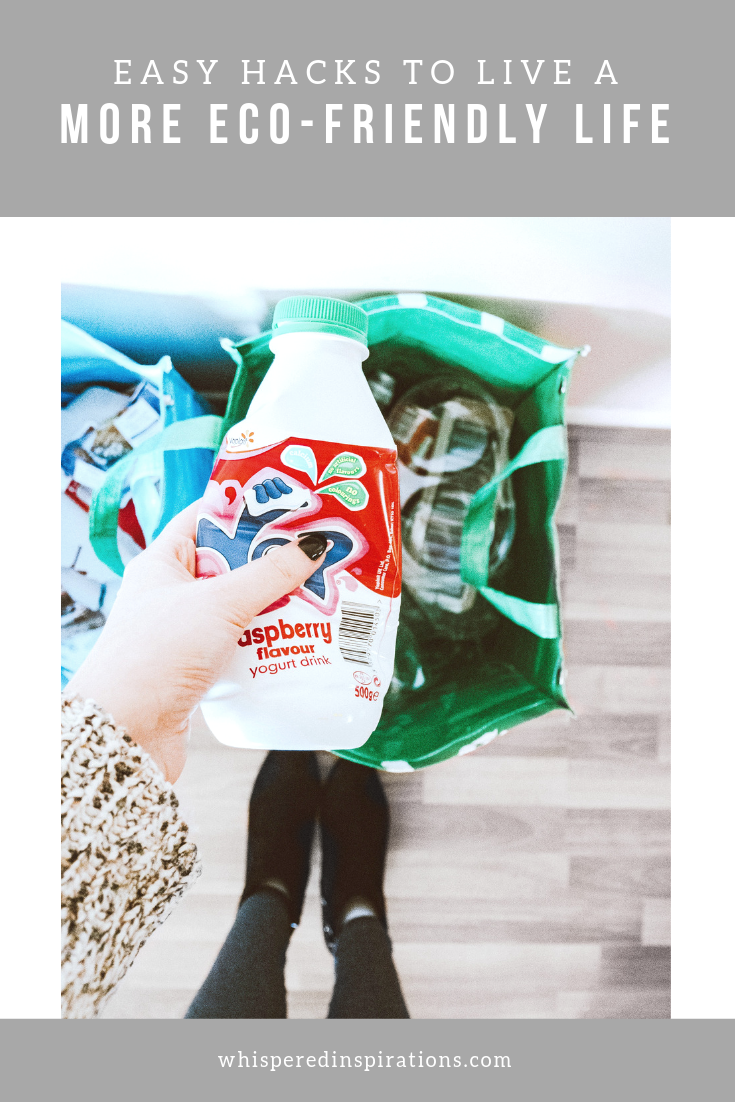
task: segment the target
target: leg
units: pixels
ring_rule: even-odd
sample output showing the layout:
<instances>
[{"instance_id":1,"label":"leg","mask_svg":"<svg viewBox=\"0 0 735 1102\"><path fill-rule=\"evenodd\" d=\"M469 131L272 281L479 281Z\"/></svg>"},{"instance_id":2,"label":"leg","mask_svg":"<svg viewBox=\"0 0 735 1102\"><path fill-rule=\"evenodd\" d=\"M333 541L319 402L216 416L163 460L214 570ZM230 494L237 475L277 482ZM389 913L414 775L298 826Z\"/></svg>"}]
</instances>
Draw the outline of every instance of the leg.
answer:
<instances>
[{"instance_id":1,"label":"leg","mask_svg":"<svg viewBox=\"0 0 735 1102\"><path fill-rule=\"evenodd\" d=\"M383 884L389 825L388 804L376 771L341 759L333 769L323 789L321 819L322 845L322 897L325 940L335 956L335 986L328 1017L380 1018L409 1017L393 961L388 934Z\"/></svg>"},{"instance_id":2,"label":"leg","mask_svg":"<svg viewBox=\"0 0 735 1102\"><path fill-rule=\"evenodd\" d=\"M390 940L386 931L377 918L364 916L352 919L344 924L335 948L335 985L328 1013L328 1018L408 1018L409 1014L403 996L392 956Z\"/></svg>"},{"instance_id":3,"label":"leg","mask_svg":"<svg viewBox=\"0 0 735 1102\"><path fill-rule=\"evenodd\" d=\"M285 899L276 890L266 890L252 895L240 906L235 921L211 970L188 1010L186 1018L283 1018L287 1017L284 972L286 952L292 931Z\"/></svg>"},{"instance_id":4,"label":"leg","mask_svg":"<svg viewBox=\"0 0 735 1102\"><path fill-rule=\"evenodd\" d=\"M211 971L187 1012L187 1017L232 1018L286 1017L286 998L283 974L288 941L300 918L309 871L311 850L320 794L318 769L314 753L272 751L267 755L255 781L250 801L246 883L235 922Z\"/></svg>"}]
</instances>

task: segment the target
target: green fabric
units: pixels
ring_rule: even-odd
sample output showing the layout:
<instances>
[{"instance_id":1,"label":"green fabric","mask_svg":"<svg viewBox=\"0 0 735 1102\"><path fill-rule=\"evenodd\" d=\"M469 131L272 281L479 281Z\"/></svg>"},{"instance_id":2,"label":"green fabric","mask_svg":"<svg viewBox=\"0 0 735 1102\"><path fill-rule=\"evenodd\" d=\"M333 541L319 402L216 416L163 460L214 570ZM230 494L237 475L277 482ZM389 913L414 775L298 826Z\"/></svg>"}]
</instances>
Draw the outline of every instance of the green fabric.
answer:
<instances>
[{"instance_id":1,"label":"green fabric","mask_svg":"<svg viewBox=\"0 0 735 1102\"><path fill-rule=\"evenodd\" d=\"M566 465L564 410L570 372L580 349L561 348L484 311L423 294L379 296L357 302L368 313L368 355L364 371L385 371L396 379L396 399L416 383L445 374L468 373L482 380L515 415L509 447L514 458L502 473L475 496L464 527L461 554L462 574L502 616L498 627L482 643L484 651L471 664L463 659L462 643L454 645L448 661L434 638L417 638L415 658L422 675L410 697L388 692L379 726L365 745L339 755L369 766L404 771L434 764L489 741L497 733L558 708L570 710L563 691L563 669L554 514L561 492ZM226 429L243 418L274 357L268 348L271 332L241 343L221 342L237 365L225 416ZM516 533L500 591L487 585L494 498L501 480L511 477L516 508Z\"/></svg>"},{"instance_id":2,"label":"green fabric","mask_svg":"<svg viewBox=\"0 0 735 1102\"><path fill-rule=\"evenodd\" d=\"M541 638L554 639L560 635L559 613L556 604L536 604L509 595L485 586L477 586L483 597L510 620Z\"/></svg>"},{"instance_id":3,"label":"green fabric","mask_svg":"<svg viewBox=\"0 0 735 1102\"><path fill-rule=\"evenodd\" d=\"M472 500L463 529L461 549L461 576L464 581L476 587L495 608L517 624L542 638L556 638L559 634L559 613L556 605L537 604L513 597L486 586L489 556L493 535L493 521L496 495L500 483L518 469L537 463L556 460L566 461L566 440L564 426L554 425L540 430L527 440L517 455L506 465L505 469L479 490Z\"/></svg>"},{"instance_id":4,"label":"green fabric","mask_svg":"<svg viewBox=\"0 0 735 1102\"><path fill-rule=\"evenodd\" d=\"M168 452L199 448L217 450L223 435L223 419L212 414L172 423L155 436L146 441L112 466L99 490L94 495L90 509L89 531L91 543L97 557L121 577L125 568L117 544L118 520L121 497L133 465L140 457L153 452Z\"/></svg>"}]
</instances>

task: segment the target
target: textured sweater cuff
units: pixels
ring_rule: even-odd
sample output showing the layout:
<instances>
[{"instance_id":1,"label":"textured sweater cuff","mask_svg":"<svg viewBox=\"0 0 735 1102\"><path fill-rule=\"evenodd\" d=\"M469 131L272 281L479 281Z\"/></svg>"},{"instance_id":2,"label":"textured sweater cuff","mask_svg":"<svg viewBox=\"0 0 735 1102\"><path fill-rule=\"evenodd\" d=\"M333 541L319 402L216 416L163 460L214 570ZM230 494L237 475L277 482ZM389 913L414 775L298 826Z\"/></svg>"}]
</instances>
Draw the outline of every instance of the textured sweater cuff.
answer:
<instances>
[{"instance_id":1,"label":"textured sweater cuff","mask_svg":"<svg viewBox=\"0 0 735 1102\"><path fill-rule=\"evenodd\" d=\"M153 759L92 701L65 694L62 698L62 1016L83 1019L96 1016L152 932L165 919L174 904L200 872L195 846L188 838L188 828L179 815L177 797Z\"/></svg>"}]
</instances>

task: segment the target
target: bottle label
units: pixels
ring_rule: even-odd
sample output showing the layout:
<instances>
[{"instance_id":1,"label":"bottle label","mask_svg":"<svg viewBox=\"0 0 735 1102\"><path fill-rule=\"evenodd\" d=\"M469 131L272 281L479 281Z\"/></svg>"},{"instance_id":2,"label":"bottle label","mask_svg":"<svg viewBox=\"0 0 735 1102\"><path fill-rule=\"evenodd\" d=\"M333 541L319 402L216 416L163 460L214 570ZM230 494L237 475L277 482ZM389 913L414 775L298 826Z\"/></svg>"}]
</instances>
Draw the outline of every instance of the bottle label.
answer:
<instances>
[{"instance_id":1,"label":"bottle label","mask_svg":"<svg viewBox=\"0 0 735 1102\"><path fill-rule=\"evenodd\" d=\"M245 452L238 430L225 439L201 505L197 526L197 576L212 577L244 565L309 532L322 532L331 543L323 563L302 586L265 609L245 630L226 680L249 687L248 696L271 695L278 684L284 690L305 679L313 687L317 680L328 696L311 702L341 722L372 718L368 733L377 726L384 697L391 680L401 581L399 492L395 450L293 438Z\"/></svg>"}]
</instances>

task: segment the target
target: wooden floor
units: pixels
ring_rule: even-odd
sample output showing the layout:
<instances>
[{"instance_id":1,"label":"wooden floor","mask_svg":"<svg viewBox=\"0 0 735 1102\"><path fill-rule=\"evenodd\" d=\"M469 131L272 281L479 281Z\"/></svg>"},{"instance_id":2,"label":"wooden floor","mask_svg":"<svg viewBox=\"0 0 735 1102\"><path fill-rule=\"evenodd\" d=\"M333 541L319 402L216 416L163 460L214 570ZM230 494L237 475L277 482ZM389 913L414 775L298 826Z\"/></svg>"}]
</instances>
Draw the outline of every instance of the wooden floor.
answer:
<instances>
[{"instance_id":1,"label":"wooden floor","mask_svg":"<svg viewBox=\"0 0 735 1102\"><path fill-rule=\"evenodd\" d=\"M578 717L557 712L517 728L477 752L413 774L384 775L394 818L386 888L395 956L411 1015L418 1018L660 1018L669 1016L668 752L669 670L669 435L661 430L570 429L570 469L558 518L562 565L568 693ZM195 729L190 760L177 787L204 864L204 875L164 926L152 938L105 1011L108 1018L173 1018L182 1016L228 930L242 886L247 800L263 754L224 748L199 723ZM287 966L290 1017L325 1017L333 966L321 937L317 890L318 861L309 886L304 918L291 943Z\"/></svg>"}]
</instances>

